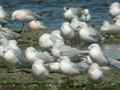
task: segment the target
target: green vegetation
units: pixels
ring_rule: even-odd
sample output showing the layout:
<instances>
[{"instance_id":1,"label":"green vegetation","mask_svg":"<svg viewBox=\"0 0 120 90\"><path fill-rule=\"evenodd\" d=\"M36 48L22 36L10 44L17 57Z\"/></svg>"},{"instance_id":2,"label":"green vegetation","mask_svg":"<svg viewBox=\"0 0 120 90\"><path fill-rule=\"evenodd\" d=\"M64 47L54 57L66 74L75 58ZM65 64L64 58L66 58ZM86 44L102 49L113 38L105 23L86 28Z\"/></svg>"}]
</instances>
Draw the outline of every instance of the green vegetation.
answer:
<instances>
[{"instance_id":1,"label":"green vegetation","mask_svg":"<svg viewBox=\"0 0 120 90\"><path fill-rule=\"evenodd\" d=\"M120 72L117 70L112 71L114 70L111 71L107 73L106 74L103 80L99 81L93 81L88 79L87 75L82 74L78 76L69 77L67 76L57 74L55 75L53 74L51 79L46 80L42 81L32 80L21 80L22 78L19 80L1 80L0 83L0 90L68 90L66 89L71 90L119 90L120 84L120 77L119 79ZM17 75L18 77L20 76L18 75ZM11 78L10 76L9 78Z\"/></svg>"}]
</instances>

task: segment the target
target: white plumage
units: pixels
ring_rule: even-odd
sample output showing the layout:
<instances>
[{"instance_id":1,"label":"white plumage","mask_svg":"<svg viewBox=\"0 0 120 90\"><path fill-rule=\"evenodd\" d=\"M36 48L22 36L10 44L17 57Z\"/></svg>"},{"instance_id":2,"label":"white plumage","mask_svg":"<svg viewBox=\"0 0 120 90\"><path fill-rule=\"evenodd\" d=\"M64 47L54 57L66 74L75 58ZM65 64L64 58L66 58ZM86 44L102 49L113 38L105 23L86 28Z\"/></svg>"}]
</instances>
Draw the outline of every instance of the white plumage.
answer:
<instances>
[{"instance_id":1,"label":"white plumage","mask_svg":"<svg viewBox=\"0 0 120 90\"><path fill-rule=\"evenodd\" d=\"M106 56L105 57L104 53L101 48L98 44L92 44L88 47L89 51L89 54L93 61L94 61L100 64L100 65L104 65L109 63Z\"/></svg>"},{"instance_id":2,"label":"white plumage","mask_svg":"<svg viewBox=\"0 0 120 90\"><path fill-rule=\"evenodd\" d=\"M41 61L44 61L42 60L37 60L39 61L35 61L32 66L32 73L35 79L40 80L38 79L42 80L40 79L44 80L42 79L47 79L49 75L49 71L46 69L44 65Z\"/></svg>"}]
</instances>

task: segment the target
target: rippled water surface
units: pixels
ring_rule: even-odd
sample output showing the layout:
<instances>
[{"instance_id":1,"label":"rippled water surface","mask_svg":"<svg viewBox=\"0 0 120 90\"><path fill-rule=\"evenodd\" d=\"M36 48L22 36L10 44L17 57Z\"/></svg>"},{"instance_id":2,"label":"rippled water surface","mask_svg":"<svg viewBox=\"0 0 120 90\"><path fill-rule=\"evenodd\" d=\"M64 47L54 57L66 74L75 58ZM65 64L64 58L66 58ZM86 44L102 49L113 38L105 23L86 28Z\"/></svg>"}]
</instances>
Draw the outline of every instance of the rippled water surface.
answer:
<instances>
[{"instance_id":1,"label":"rippled water surface","mask_svg":"<svg viewBox=\"0 0 120 90\"><path fill-rule=\"evenodd\" d=\"M37 12L40 16L41 14L41 18L49 27L53 28L54 27L59 27L63 21L63 7L66 6L82 7L89 8L92 15L92 20L90 22L96 26L100 26L100 25L104 19L110 19L109 13L108 12L108 8L111 2L112 3L114 1L120 1L120 0L0 0L0 4L8 11L11 12L16 9L27 8L33 10L35 12Z\"/></svg>"}]
</instances>

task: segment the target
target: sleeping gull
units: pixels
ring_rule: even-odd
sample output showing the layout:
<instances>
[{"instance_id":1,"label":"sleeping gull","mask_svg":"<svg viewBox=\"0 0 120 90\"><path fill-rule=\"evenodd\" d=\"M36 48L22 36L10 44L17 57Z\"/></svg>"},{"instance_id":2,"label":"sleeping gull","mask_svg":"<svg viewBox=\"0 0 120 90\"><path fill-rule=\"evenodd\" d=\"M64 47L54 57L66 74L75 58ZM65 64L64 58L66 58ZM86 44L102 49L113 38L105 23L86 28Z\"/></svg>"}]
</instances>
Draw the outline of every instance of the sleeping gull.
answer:
<instances>
[{"instance_id":1,"label":"sleeping gull","mask_svg":"<svg viewBox=\"0 0 120 90\"><path fill-rule=\"evenodd\" d=\"M60 31L54 31L50 33L44 33L44 34L40 36L39 41L39 43L40 47L45 48L50 48L55 44L57 40L61 40L59 41L64 42L64 40L60 34L61 34Z\"/></svg>"},{"instance_id":2,"label":"sleeping gull","mask_svg":"<svg viewBox=\"0 0 120 90\"><path fill-rule=\"evenodd\" d=\"M101 65L107 65L109 62L107 58L104 54L101 47L97 44L93 43L95 44L91 44L88 48L89 50L89 54L93 61L96 62Z\"/></svg>"},{"instance_id":3,"label":"sleeping gull","mask_svg":"<svg viewBox=\"0 0 120 90\"><path fill-rule=\"evenodd\" d=\"M59 72L60 72L60 62L50 62L52 63L47 63L46 66L50 72L56 72L54 73Z\"/></svg>"},{"instance_id":4,"label":"sleeping gull","mask_svg":"<svg viewBox=\"0 0 120 90\"><path fill-rule=\"evenodd\" d=\"M15 19L22 21L26 20L30 20L34 19L34 15L35 15L31 10L27 9L20 9L16 10L13 12L11 18L12 16L12 20L16 20Z\"/></svg>"},{"instance_id":5,"label":"sleeping gull","mask_svg":"<svg viewBox=\"0 0 120 90\"><path fill-rule=\"evenodd\" d=\"M29 62L27 63L32 64L36 61L40 59L43 60L44 63L48 62L46 63L50 62L53 62L54 60L54 59L47 51L41 52L43 51L38 51L33 47L28 47L25 52L25 55L27 59L26 62Z\"/></svg>"},{"instance_id":6,"label":"sleeping gull","mask_svg":"<svg viewBox=\"0 0 120 90\"><path fill-rule=\"evenodd\" d=\"M39 61L35 61L32 66L32 73L34 78L38 80L42 80L40 79L44 80L42 79L47 79L49 75L49 72L44 65L42 61L44 60L37 60Z\"/></svg>"},{"instance_id":7,"label":"sleeping gull","mask_svg":"<svg viewBox=\"0 0 120 90\"><path fill-rule=\"evenodd\" d=\"M98 80L102 79L104 75L103 76L103 72L100 70L100 66L96 63L93 63L90 67L88 71L88 75L90 79L94 80Z\"/></svg>"},{"instance_id":8,"label":"sleeping gull","mask_svg":"<svg viewBox=\"0 0 120 90\"><path fill-rule=\"evenodd\" d=\"M16 33L11 30L7 28L3 27L0 25L0 35L4 35L7 39L16 39L20 37L20 34Z\"/></svg>"},{"instance_id":9,"label":"sleeping gull","mask_svg":"<svg viewBox=\"0 0 120 90\"><path fill-rule=\"evenodd\" d=\"M111 66L119 69L120 67L120 61L116 59L106 56L101 47L97 44L93 44L88 47L89 51L89 54L93 61L96 62L101 65L110 65Z\"/></svg>"},{"instance_id":10,"label":"sleeping gull","mask_svg":"<svg viewBox=\"0 0 120 90\"><path fill-rule=\"evenodd\" d=\"M77 63L72 62L69 57L65 56L63 56L59 58L60 60L59 59L60 63L60 69L62 73L70 75L75 75L81 73L79 72L83 72L87 70L89 66L87 66L89 65L83 62Z\"/></svg>"},{"instance_id":11,"label":"sleeping gull","mask_svg":"<svg viewBox=\"0 0 120 90\"><path fill-rule=\"evenodd\" d=\"M61 41L57 41L54 45L52 49L51 50L52 55L57 57L64 56L73 57L78 55L78 56L83 54L87 54L89 52L86 50L80 50L76 48L66 45L62 42Z\"/></svg>"},{"instance_id":12,"label":"sleeping gull","mask_svg":"<svg viewBox=\"0 0 120 90\"><path fill-rule=\"evenodd\" d=\"M112 32L116 32L117 34L119 30L120 32L120 28L119 21L118 19L114 24L109 23L108 21L104 21L102 26L101 27L101 31Z\"/></svg>"}]
</instances>

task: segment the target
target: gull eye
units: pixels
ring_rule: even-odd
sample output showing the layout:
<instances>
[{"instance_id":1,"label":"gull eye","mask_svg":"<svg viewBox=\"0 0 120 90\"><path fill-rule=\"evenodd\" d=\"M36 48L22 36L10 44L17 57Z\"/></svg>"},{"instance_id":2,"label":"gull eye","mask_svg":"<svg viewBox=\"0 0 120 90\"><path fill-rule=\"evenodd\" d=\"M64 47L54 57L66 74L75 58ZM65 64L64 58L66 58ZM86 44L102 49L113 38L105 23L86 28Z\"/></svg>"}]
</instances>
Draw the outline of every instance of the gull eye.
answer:
<instances>
[{"instance_id":1,"label":"gull eye","mask_svg":"<svg viewBox=\"0 0 120 90\"><path fill-rule=\"evenodd\" d=\"M67 11L69 8L69 7L65 7Z\"/></svg>"},{"instance_id":2,"label":"gull eye","mask_svg":"<svg viewBox=\"0 0 120 90\"><path fill-rule=\"evenodd\" d=\"M88 49L93 49L94 47L94 45L90 45L92 46L88 47Z\"/></svg>"},{"instance_id":3,"label":"gull eye","mask_svg":"<svg viewBox=\"0 0 120 90\"><path fill-rule=\"evenodd\" d=\"M69 7L64 7L64 9L65 11L69 9Z\"/></svg>"}]
</instances>

